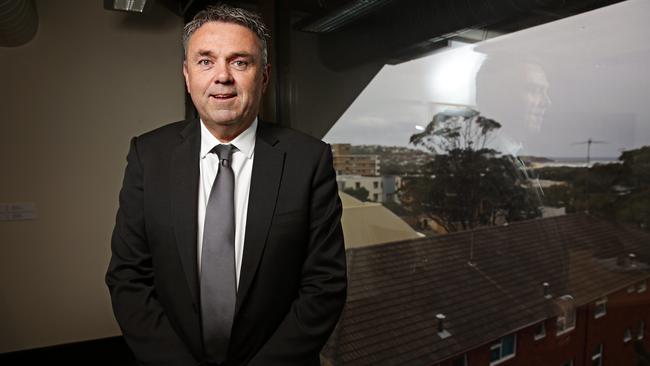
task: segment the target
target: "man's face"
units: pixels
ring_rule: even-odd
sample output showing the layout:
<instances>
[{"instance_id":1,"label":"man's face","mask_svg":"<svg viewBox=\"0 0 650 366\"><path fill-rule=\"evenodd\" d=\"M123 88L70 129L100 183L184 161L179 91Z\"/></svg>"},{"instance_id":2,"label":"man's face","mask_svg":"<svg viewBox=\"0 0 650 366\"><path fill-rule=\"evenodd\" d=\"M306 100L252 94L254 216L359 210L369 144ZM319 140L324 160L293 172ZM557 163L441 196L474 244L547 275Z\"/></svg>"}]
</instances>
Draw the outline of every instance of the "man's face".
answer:
<instances>
[{"instance_id":1,"label":"man's face","mask_svg":"<svg viewBox=\"0 0 650 366\"><path fill-rule=\"evenodd\" d=\"M533 64L526 64L525 89L521 94L524 99L523 103L526 107L525 115L527 124L530 129L535 132L539 132L544 120L546 109L550 106L551 102L548 93L549 83L543 70L539 65Z\"/></svg>"},{"instance_id":2,"label":"man's face","mask_svg":"<svg viewBox=\"0 0 650 366\"><path fill-rule=\"evenodd\" d=\"M238 24L221 22L208 22L194 32L187 45L186 58L183 68L187 89L201 118L208 126L215 125L246 128L258 114L261 96L269 82L269 67L263 64L261 42L251 30Z\"/></svg>"}]
</instances>

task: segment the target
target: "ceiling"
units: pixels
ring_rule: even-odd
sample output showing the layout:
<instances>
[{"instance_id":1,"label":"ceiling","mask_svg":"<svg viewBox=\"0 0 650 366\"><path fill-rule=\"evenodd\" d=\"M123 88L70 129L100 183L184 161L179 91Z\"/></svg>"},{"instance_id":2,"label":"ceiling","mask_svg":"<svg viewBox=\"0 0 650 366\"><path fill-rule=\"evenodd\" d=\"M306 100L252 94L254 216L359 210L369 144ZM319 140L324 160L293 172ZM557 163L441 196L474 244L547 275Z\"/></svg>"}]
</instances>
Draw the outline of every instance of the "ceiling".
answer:
<instances>
[{"instance_id":1,"label":"ceiling","mask_svg":"<svg viewBox=\"0 0 650 366\"><path fill-rule=\"evenodd\" d=\"M260 4L278 14L283 11L282 19L290 19L292 30L318 34L326 58L328 53L336 55L343 53L350 56L345 64L357 64L381 59L392 64L420 57L447 45L449 40L460 38L467 42L480 41L490 37L523 29L577 14L621 1L615 0L439 0L278 0L274 1L252 0L232 0L227 3L251 9L258 9ZM0 46L10 47L27 43L33 36L38 26L38 15L33 0L0 0ZM201 9L214 2L209 0L148 0L146 5L157 2L188 21ZM343 67L333 62L332 68ZM111 0L104 1L109 4Z\"/></svg>"},{"instance_id":2,"label":"ceiling","mask_svg":"<svg viewBox=\"0 0 650 366\"><path fill-rule=\"evenodd\" d=\"M477 42L499 35L525 29L622 1L617 0L436 0L289 0L287 2L277 1L283 11L290 10L291 27L297 31L318 34L325 59L329 53L334 58L341 54L346 54L345 64L330 63L334 69L370 62L380 59L389 64L395 64L423 56L448 45L449 40L461 40L465 42ZM203 0L157 0L166 2L188 21L196 12L215 1ZM234 5L255 9L259 3L270 3L259 0L227 1Z\"/></svg>"}]
</instances>

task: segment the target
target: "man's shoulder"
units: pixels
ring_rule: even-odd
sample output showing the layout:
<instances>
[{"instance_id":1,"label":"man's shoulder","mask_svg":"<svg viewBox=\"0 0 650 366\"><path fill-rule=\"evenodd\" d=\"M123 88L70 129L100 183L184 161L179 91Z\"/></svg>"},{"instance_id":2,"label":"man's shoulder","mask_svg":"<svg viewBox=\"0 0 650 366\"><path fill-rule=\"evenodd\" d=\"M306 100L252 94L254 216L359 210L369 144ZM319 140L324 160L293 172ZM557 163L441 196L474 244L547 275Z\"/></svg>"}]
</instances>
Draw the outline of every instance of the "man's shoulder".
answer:
<instances>
[{"instance_id":1,"label":"man's shoulder","mask_svg":"<svg viewBox=\"0 0 650 366\"><path fill-rule=\"evenodd\" d=\"M194 129L192 125L197 123L197 119L190 119L169 123L167 124L149 131L142 134L137 137L139 141L152 141L173 139L177 139L187 133Z\"/></svg>"},{"instance_id":2,"label":"man's shoulder","mask_svg":"<svg viewBox=\"0 0 650 366\"><path fill-rule=\"evenodd\" d=\"M277 142L280 147L284 150L295 151L313 150L322 151L322 149L327 148L328 144L317 138L306 133L287 127L260 121L258 129L258 134L271 143Z\"/></svg>"}]
</instances>

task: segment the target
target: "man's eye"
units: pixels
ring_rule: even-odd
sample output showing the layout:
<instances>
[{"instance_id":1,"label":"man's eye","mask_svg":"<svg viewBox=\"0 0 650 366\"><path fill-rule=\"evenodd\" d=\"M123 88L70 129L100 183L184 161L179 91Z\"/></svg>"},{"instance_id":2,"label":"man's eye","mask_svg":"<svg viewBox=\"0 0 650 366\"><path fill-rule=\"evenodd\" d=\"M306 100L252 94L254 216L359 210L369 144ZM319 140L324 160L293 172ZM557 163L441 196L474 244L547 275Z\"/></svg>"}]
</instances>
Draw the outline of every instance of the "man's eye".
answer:
<instances>
[{"instance_id":1,"label":"man's eye","mask_svg":"<svg viewBox=\"0 0 650 366\"><path fill-rule=\"evenodd\" d=\"M203 59L198 61L199 65L205 66L209 66L211 63L211 61L207 59Z\"/></svg>"},{"instance_id":2,"label":"man's eye","mask_svg":"<svg viewBox=\"0 0 650 366\"><path fill-rule=\"evenodd\" d=\"M240 69L244 69L249 64L245 61L240 60L236 60L232 63L235 68Z\"/></svg>"}]
</instances>

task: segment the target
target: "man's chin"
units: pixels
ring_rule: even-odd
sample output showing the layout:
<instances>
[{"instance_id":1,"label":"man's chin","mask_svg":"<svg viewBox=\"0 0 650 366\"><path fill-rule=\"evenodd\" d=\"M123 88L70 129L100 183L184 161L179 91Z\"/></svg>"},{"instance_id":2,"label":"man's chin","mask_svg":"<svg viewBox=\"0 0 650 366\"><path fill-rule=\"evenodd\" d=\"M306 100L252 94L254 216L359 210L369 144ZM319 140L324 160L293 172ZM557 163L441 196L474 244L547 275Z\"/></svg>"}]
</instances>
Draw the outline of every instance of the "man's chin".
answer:
<instances>
[{"instance_id":1,"label":"man's chin","mask_svg":"<svg viewBox=\"0 0 650 366\"><path fill-rule=\"evenodd\" d=\"M212 130L214 129L219 130L223 133L227 135L231 135L232 134L236 135L244 130L250 126L254 119L246 119L240 115L233 115L229 116L217 115L215 117L215 114L204 117L200 117L208 129Z\"/></svg>"},{"instance_id":2,"label":"man's chin","mask_svg":"<svg viewBox=\"0 0 650 366\"><path fill-rule=\"evenodd\" d=\"M235 126L241 124L242 120L241 116L235 113L214 113L206 116L201 116L202 120L207 123L226 127L227 126Z\"/></svg>"}]
</instances>

